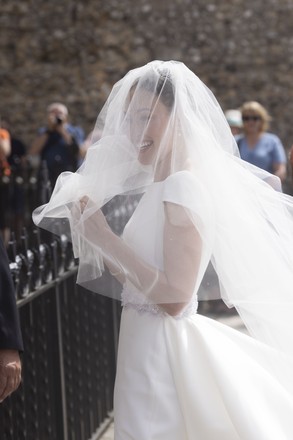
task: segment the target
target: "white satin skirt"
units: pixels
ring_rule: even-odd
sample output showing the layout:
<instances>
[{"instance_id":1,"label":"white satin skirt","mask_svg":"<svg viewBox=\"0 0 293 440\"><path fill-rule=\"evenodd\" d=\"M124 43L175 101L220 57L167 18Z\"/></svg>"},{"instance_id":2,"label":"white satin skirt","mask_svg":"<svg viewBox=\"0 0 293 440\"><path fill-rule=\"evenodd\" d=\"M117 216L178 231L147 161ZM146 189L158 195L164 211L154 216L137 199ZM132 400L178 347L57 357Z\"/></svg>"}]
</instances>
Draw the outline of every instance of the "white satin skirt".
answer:
<instances>
[{"instance_id":1,"label":"white satin skirt","mask_svg":"<svg viewBox=\"0 0 293 440\"><path fill-rule=\"evenodd\" d=\"M276 356L268 347L248 336L215 321L200 315L179 319L175 319L169 316L158 316L147 313L141 313L134 309L126 307L122 312L117 369L114 398L114 418L115 440L293 440L293 398L274 376L272 363L266 361Z\"/></svg>"}]
</instances>

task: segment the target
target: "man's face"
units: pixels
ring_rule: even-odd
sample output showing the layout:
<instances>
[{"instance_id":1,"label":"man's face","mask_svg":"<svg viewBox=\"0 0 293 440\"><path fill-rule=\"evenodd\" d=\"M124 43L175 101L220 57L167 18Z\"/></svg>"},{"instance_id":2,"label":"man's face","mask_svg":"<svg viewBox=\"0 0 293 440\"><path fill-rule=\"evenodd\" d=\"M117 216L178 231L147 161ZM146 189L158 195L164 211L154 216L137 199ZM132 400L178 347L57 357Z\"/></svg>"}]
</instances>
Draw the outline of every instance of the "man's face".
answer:
<instances>
[{"instance_id":1,"label":"man's face","mask_svg":"<svg viewBox=\"0 0 293 440\"><path fill-rule=\"evenodd\" d=\"M50 124L60 125L61 124L67 121L67 116L64 111L64 110L56 106L56 107L51 108L49 112L48 113L48 120Z\"/></svg>"}]
</instances>

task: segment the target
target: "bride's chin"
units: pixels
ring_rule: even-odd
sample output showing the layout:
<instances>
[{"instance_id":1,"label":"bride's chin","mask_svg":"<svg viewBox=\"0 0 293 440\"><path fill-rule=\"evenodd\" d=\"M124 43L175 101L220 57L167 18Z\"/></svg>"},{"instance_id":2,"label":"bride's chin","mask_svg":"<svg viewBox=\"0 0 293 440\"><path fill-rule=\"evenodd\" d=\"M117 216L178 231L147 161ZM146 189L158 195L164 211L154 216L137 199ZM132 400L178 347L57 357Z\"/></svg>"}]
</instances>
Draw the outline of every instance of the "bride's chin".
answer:
<instances>
[{"instance_id":1,"label":"bride's chin","mask_svg":"<svg viewBox=\"0 0 293 440\"><path fill-rule=\"evenodd\" d=\"M152 165L152 161L148 160L145 160L145 158L140 158L139 156L138 160L141 165L150 166Z\"/></svg>"},{"instance_id":2,"label":"bride's chin","mask_svg":"<svg viewBox=\"0 0 293 440\"><path fill-rule=\"evenodd\" d=\"M152 159L152 155L150 151L141 151L138 156L138 160L141 164L146 165L151 165L153 161Z\"/></svg>"}]
</instances>

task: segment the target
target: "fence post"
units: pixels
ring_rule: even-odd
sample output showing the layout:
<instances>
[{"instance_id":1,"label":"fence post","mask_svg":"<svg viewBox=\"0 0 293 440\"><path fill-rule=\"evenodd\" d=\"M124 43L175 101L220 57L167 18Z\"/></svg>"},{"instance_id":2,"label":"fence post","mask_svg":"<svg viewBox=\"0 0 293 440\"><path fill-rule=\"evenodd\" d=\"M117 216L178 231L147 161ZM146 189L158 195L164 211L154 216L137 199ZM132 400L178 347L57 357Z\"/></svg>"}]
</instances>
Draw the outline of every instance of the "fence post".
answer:
<instances>
[{"instance_id":1,"label":"fence post","mask_svg":"<svg viewBox=\"0 0 293 440\"><path fill-rule=\"evenodd\" d=\"M60 377L61 395L61 399L63 427L63 440L68 440L68 433L67 410L65 380L64 362L63 353L62 323L61 317L60 296L60 284L58 281L58 267L57 260L58 262L57 249L57 243L55 239L51 245L52 249L53 263L53 267L54 277L57 281L55 289L56 309L57 334L58 338L59 363L60 369Z\"/></svg>"}]
</instances>

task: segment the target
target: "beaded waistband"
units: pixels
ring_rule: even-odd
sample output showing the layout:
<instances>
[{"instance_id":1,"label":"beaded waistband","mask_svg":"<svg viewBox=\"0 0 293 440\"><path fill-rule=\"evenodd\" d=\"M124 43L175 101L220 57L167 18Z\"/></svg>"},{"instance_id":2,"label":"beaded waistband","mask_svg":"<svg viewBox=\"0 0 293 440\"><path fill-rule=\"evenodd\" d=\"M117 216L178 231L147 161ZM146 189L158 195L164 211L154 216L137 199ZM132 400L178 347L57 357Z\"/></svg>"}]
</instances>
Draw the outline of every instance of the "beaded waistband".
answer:
<instances>
[{"instance_id":1,"label":"beaded waistband","mask_svg":"<svg viewBox=\"0 0 293 440\"><path fill-rule=\"evenodd\" d=\"M162 316L168 316L168 313L164 311L163 307L159 305L148 302L145 296L141 292L132 290L125 286L123 289L121 298L122 300L122 306L128 308L132 308L141 313L149 313L153 315ZM195 295L190 302L182 311L179 315L175 316L176 319L180 319L186 317L188 317L197 313L198 305L197 297Z\"/></svg>"}]
</instances>

